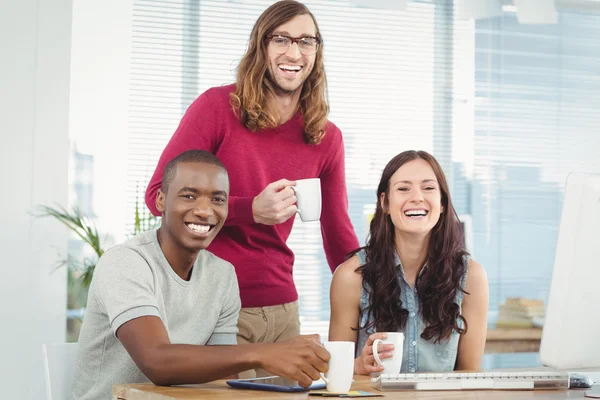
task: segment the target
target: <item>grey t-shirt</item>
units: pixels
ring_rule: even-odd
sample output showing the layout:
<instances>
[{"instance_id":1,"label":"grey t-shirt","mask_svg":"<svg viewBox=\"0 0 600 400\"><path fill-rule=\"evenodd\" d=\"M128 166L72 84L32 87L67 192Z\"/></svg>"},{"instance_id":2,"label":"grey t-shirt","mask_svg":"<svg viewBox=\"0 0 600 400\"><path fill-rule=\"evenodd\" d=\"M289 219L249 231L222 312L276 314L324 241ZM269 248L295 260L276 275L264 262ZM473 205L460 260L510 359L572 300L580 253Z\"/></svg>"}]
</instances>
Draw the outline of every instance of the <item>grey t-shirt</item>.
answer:
<instances>
[{"instance_id":1,"label":"grey t-shirt","mask_svg":"<svg viewBox=\"0 0 600 400\"><path fill-rule=\"evenodd\" d=\"M203 345L236 345L237 322L241 305L237 280L233 266L206 250L201 251L193 268L189 282L181 279L169 265L158 243L156 229L139 235L132 239L105 252L97 264L89 292L87 308L79 339L79 348L73 380L72 399L82 400L111 399L112 384L149 382L148 378L140 371L115 335L119 327L130 320L144 316L155 316L160 317L168 333L171 343Z\"/></svg>"}]
</instances>

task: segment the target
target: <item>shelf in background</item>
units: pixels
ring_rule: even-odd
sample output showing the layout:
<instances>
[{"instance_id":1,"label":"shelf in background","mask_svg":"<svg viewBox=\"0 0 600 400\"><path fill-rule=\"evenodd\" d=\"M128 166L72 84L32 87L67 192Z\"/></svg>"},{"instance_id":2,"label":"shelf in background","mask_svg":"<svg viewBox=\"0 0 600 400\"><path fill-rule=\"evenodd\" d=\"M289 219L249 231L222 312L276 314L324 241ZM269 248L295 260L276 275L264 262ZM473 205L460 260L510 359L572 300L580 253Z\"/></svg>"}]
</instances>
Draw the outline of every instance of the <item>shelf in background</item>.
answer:
<instances>
[{"instance_id":1,"label":"shelf in background","mask_svg":"<svg viewBox=\"0 0 600 400\"><path fill-rule=\"evenodd\" d=\"M485 349L485 353L506 353L529 352L539 352L539 350L542 334L542 328L492 328L488 329Z\"/></svg>"}]
</instances>

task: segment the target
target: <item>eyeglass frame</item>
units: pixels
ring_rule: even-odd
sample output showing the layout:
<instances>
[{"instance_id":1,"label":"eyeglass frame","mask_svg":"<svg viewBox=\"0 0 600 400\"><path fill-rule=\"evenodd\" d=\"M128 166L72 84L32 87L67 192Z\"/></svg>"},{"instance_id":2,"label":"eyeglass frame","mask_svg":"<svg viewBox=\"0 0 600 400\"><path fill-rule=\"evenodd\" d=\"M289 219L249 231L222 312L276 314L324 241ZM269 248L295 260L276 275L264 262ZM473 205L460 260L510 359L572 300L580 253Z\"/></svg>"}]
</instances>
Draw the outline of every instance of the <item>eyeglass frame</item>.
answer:
<instances>
[{"instance_id":1,"label":"eyeglass frame","mask_svg":"<svg viewBox=\"0 0 600 400\"><path fill-rule=\"evenodd\" d=\"M288 48L285 52L280 54L285 54L295 42L301 54L306 55L300 49L299 45L299 41L306 39L312 39L316 40L315 53L310 54L308 55L313 55L317 53L319 49L319 47L322 43L322 39L318 37L312 36L292 37L287 35L279 34L271 34L266 36L267 43L270 43L274 37L281 37L289 39L291 42Z\"/></svg>"}]
</instances>

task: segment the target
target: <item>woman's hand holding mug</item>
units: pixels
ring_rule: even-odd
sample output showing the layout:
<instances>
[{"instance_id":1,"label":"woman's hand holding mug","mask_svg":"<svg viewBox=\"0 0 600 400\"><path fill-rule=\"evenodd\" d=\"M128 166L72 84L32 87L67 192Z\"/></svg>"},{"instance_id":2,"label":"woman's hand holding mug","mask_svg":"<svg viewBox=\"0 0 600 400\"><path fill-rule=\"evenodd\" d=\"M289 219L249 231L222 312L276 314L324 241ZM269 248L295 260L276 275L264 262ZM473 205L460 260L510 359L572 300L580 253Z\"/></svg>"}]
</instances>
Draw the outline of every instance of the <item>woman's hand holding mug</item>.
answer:
<instances>
[{"instance_id":1,"label":"woman's hand holding mug","mask_svg":"<svg viewBox=\"0 0 600 400\"><path fill-rule=\"evenodd\" d=\"M355 374L362 375L368 375L374 372L381 372L384 370L384 366L377 363L373 353L373 345L376 340L380 341L387 339L387 333L382 332L370 335L358 358L355 359L355 369L354 367ZM380 360L392 358L394 353L395 346L392 344L385 344L378 341L377 350Z\"/></svg>"}]
</instances>

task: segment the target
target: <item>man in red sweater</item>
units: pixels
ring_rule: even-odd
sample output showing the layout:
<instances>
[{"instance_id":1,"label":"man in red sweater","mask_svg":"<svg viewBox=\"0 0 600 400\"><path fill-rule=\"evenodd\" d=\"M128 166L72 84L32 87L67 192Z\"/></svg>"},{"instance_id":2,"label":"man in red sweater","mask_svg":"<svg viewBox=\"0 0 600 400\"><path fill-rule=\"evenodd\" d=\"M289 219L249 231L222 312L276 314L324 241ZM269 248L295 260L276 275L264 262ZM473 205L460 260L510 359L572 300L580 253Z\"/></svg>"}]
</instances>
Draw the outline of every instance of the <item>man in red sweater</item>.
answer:
<instances>
[{"instance_id":1,"label":"man in red sweater","mask_svg":"<svg viewBox=\"0 0 600 400\"><path fill-rule=\"evenodd\" d=\"M327 119L326 84L321 36L315 18L303 4L289 0L284 0L271 5L258 19L252 31L249 46L239 65L236 84L209 89L197 98L187 110L172 138L163 152L146 192L146 204L155 215L159 215L155 202L165 164L182 152L192 149L205 149L217 155L229 172L231 187L228 218L222 230L209 247L210 252L234 264L238 278L242 305L238 327L238 343L259 342L275 342L288 339L299 334L298 297L292 274L294 254L286 244L297 210L294 190L295 180L320 177L322 187L321 229L326 256L332 271L343 261L346 254L360 246L348 215L348 204L345 180L344 149L341 131Z\"/></svg>"}]
</instances>

